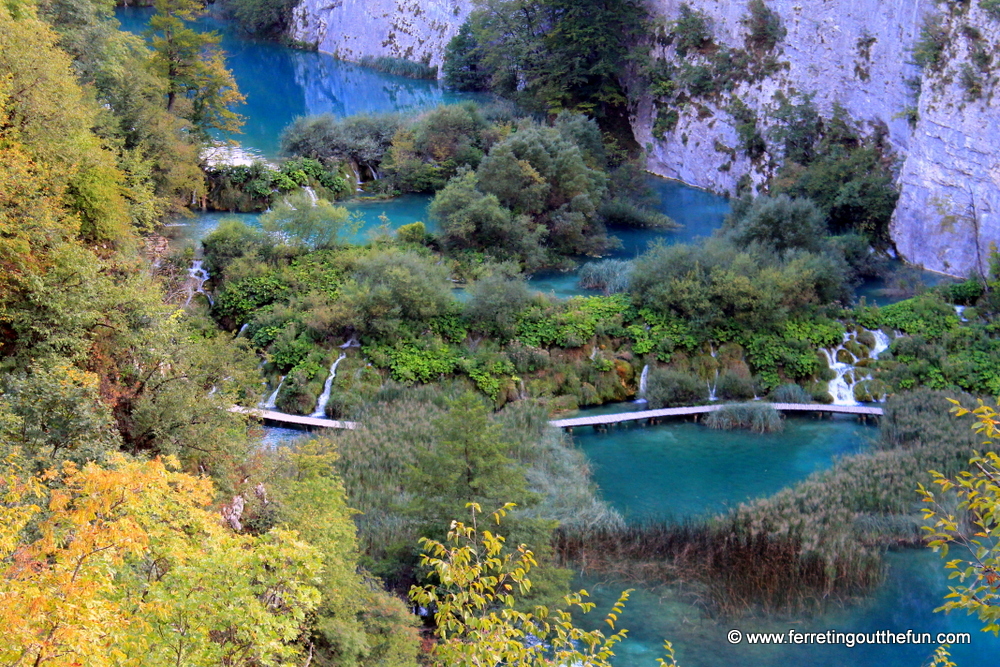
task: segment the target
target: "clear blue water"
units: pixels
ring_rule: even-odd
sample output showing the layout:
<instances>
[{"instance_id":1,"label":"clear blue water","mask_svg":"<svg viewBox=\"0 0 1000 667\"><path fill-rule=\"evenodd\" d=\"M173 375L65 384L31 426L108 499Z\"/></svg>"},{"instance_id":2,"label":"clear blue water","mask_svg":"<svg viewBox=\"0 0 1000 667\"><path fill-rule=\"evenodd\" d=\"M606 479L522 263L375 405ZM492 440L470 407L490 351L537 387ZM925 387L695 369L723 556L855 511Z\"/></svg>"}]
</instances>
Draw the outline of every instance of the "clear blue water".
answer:
<instances>
[{"instance_id":1,"label":"clear blue water","mask_svg":"<svg viewBox=\"0 0 1000 667\"><path fill-rule=\"evenodd\" d=\"M338 60L329 54L291 49L276 43L252 39L240 33L227 23L206 15L196 23L199 29L219 31L222 37L221 46L227 55L227 64L233 73L240 91L246 96L246 104L236 110L247 119L241 134L229 137L267 157L278 156L280 132L298 116L328 113L343 117L359 114L422 110L470 99L484 99L484 96L445 90L435 81L420 81L386 74ZM153 8L117 8L116 15L124 30L139 34L145 30Z\"/></svg>"},{"instance_id":2,"label":"clear blue water","mask_svg":"<svg viewBox=\"0 0 1000 667\"><path fill-rule=\"evenodd\" d=\"M619 619L619 627L629 628L628 639L616 647L615 667L655 667L664 639L672 640L680 667L921 667L926 664L937 645L858 645L852 648L836 645L765 646L728 643L727 633L734 628L746 632L786 632L793 628L802 632L872 632L883 630L939 633L970 632L971 644L951 647L952 658L961 667L994 667L1000 663L1000 639L981 631L977 619L961 614L934 613L948 587L942 559L931 551L904 551L887 555L888 572L884 584L869 598L845 609L834 609L820 616L720 621L704 617L700 610L673 592L637 588ZM598 607L588 616L580 617L581 624L592 628L600 622L596 615L610 608L622 590L635 587L627 582L580 577L574 584L587 590Z\"/></svg>"},{"instance_id":3,"label":"clear blue water","mask_svg":"<svg viewBox=\"0 0 1000 667\"><path fill-rule=\"evenodd\" d=\"M860 451L875 431L851 418L817 419L810 417L789 417L781 433L756 434L743 430L726 431L710 429L699 423L679 422L651 427L637 425L616 427L604 433L598 433L589 428L576 429L572 439L591 461L593 478L604 498L630 520L663 519L683 519L722 512L744 501L770 495L818 470L826 468L838 457ZM640 404L625 404L626 410L633 408L646 408ZM589 409L582 414L595 414Z\"/></svg>"},{"instance_id":4,"label":"clear blue water","mask_svg":"<svg viewBox=\"0 0 1000 667\"><path fill-rule=\"evenodd\" d=\"M971 632L973 644L954 647L953 654L961 667L983 667L1000 663L1000 640L980 632L978 622L963 615L934 614L948 588L941 558L929 551L907 551L889 554L887 579L871 598L818 616L724 621L709 619L688 598L671 589L637 588L618 624L629 629L629 638L616 649L615 667L654 667L664 639L673 641L681 667L787 667L797 665L828 667L847 665L890 667L917 667L924 664L935 646L805 646L767 647L729 644L726 633L735 628L748 632L826 631L869 632L880 630L933 632ZM739 431L713 431L698 424L675 422L663 426L619 428L603 434L580 428L572 437L591 462L594 480L602 496L630 520L661 518L683 519L719 512L746 499L767 496L830 465L839 456L859 451L876 431L849 418L816 420L804 417L789 418L781 434L757 435ZM598 613L608 610L622 590L636 587L631 582L580 576L574 585L587 589L598 606L591 618L583 617L583 624L595 628ZM642 404L622 404L580 411L584 414L642 409Z\"/></svg>"}]
</instances>

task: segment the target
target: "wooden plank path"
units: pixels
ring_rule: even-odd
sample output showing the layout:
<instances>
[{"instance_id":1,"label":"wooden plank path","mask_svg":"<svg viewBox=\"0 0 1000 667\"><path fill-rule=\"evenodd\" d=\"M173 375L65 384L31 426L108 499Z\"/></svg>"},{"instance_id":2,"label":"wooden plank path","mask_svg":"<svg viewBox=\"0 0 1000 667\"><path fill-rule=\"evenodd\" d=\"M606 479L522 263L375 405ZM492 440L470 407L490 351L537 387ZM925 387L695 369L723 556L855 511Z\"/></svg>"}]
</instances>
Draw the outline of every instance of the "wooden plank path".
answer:
<instances>
[{"instance_id":1,"label":"wooden plank path","mask_svg":"<svg viewBox=\"0 0 1000 667\"><path fill-rule=\"evenodd\" d=\"M709 413L731 404L714 404L708 405L672 408L553 420L548 423L554 427L568 429L584 426L603 426L633 421L651 420ZM262 421L293 426L313 428L357 429L357 422L334 420L295 415L269 410L233 406L230 411L252 416ZM884 413L881 407L827 405L817 404L762 403L755 403L761 405L768 405L782 412L812 412L859 415L864 416L880 416Z\"/></svg>"},{"instance_id":2,"label":"wooden plank path","mask_svg":"<svg viewBox=\"0 0 1000 667\"><path fill-rule=\"evenodd\" d=\"M249 415L266 422L313 428L330 428L354 430L357 426L356 422L334 420L296 415L269 410L254 408L246 408L234 405L229 411Z\"/></svg>"},{"instance_id":3,"label":"wooden plank path","mask_svg":"<svg viewBox=\"0 0 1000 667\"><path fill-rule=\"evenodd\" d=\"M550 421L551 425L560 428L571 428L583 426L603 426L626 422L703 414L715 411L732 404L713 404L700 406L670 408L564 419ZM847 414L867 416L880 416L884 413L880 407L809 404L773 403L754 403L761 405L768 405L782 412L813 412Z\"/></svg>"}]
</instances>

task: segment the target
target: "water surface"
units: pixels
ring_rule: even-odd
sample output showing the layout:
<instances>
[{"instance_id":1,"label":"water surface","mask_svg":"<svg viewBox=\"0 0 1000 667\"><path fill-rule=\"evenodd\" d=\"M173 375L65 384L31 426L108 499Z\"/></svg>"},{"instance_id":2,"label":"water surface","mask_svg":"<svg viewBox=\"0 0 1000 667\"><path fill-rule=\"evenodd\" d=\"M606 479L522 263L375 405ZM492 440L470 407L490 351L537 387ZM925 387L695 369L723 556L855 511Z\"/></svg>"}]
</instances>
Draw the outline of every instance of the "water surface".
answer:
<instances>
[{"instance_id":1,"label":"water surface","mask_svg":"<svg viewBox=\"0 0 1000 667\"><path fill-rule=\"evenodd\" d=\"M227 63L241 92L246 96L246 104L235 109L247 119L241 133L229 137L267 157L278 156L280 132L298 116L331 113L338 117L370 113L417 111L470 99L483 100L487 96L446 90L435 81L417 80L387 74L339 60L328 54L294 49L272 42L250 38L229 23L207 15L196 22L196 29L221 33L221 47L227 54ZM130 7L115 10L123 30L139 34L145 31L154 8Z\"/></svg>"},{"instance_id":2,"label":"water surface","mask_svg":"<svg viewBox=\"0 0 1000 667\"><path fill-rule=\"evenodd\" d=\"M755 434L745 430L712 430L701 424L680 421L658 426L620 426L601 434L585 427L574 431L573 440L591 462L593 477L603 498L630 520L667 519L679 520L722 512L744 501L770 495L831 465L837 457L861 451L876 431L849 417L835 417L831 419L798 416L786 418L784 431L772 434ZM642 404L626 404L627 408L647 409Z\"/></svg>"}]
</instances>

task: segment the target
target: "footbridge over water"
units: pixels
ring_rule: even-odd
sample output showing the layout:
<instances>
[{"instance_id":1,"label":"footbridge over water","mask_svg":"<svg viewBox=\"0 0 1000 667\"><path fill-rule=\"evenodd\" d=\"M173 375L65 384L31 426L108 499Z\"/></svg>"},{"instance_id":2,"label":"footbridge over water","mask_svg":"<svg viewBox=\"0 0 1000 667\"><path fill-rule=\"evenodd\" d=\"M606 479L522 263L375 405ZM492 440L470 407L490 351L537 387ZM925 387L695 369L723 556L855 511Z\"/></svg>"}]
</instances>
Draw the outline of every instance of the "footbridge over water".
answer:
<instances>
[{"instance_id":1,"label":"footbridge over water","mask_svg":"<svg viewBox=\"0 0 1000 667\"><path fill-rule=\"evenodd\" d=\"M569 430L576 427L591 426L599 430L615 424L637 421L644 421L651 424L657 424L661 419L695 416L716 411L731 404L714 404L697 406L669 408L563 419L550 421L552 426ZM880 416L884 413L881 407L783 403L755 403L755 405L766 405L782 412L803 412L856 415L863 418Z\"/></svg>"},{"instance_id":2,"label":"footbridge over water","mask_svg":"<svg viewBox=\"0 0 1000 667\"><path fill-rule=\"evenodd\" d=\"M650 424L657 424L661 419L695 416L718 410L730 404L714 404L697 406L669 408L554 420L549 422L552 426L569 430L576 427L589 426L600 429L613 425L627 422L644 421ZM246 408L235 406L231 411L252 416L267 423L295 428L328 428L353 430L358 427L356 422L335 420L295 415L264 409ZM782 412L805 412L835 414L850 414L864 418L881 416L883 411L881 407L780 403L757 403L761 405L768 405Z\"/></svg>"},{"instance_id":3,"label":"footbridge over water","mask_svg":"<svg viewBox=\"0 0 1000 667\"><path fill-rule=\"evenodd\" d=\"M246 408L234 405L229 411L249 415L267 423L294 428L331 428L352 430L358 427L356 422L335 420L290 414L271 410L255 408Z\"/></svg>"}]
</instances>

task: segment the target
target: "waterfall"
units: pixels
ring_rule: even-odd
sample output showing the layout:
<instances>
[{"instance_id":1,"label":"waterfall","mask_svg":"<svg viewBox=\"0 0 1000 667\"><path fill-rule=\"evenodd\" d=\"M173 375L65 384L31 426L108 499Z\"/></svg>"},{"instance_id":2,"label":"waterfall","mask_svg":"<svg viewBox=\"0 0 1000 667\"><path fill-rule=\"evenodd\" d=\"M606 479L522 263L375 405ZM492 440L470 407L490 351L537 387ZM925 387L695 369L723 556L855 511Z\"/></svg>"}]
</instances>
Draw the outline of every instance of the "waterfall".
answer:
<instances>
[{"instance_id":1,"label":"waterfall","mask_svg":"<svg viewBox=\"0 0 1000 667\"><path fill-rule=\"evenodd\" d=\"M303 189L310 199L313 207L315 207L318 199L316 194L313 188L308 186L304 186Z\"/></svg>"},{"instance_id":2,"label":"waterfall","mask_svg":"<svg viewBox=\"0 0 1000 667\"><path fill-rule=\"evenodd\" d=\"M309 416L316 418L326 418L326 407L331 395L333 381L336 376L336 371L337 367L342 360L346 358L346 354L342 352L335 362L331 365L329 374L324 385L324 390L317 402L316 410Z\"/></svg>"},{"instance_id":3,"label":"waterfall","mask_svg":"<svg viewBox=\"0 0 1000 667\"><path fill-rule=\"evenodd\" d=\"M708 400L713 402L718 400L716 394L717 382L719 373L717 368L715 374L714 381L711 383L705 382L708 386L709 393ZM713 351L712 357L715 356Z\"/></svg>"},{"instance_id":4,"label":"waterfall","mask_svg":"<svg viewBox=\"0 0 1000 667\"><path fill-rule=\"evenodd\" d=\"M964 316L964 312L967 306L958 305L954 305L955 312L961 322L968 322L968 319Z\"/></svg>"},{"instance_id":5,"label":"waterfall","mask_svg":"<svg viewBox=\"0 0 1000 667\"><path fill-rule=\"evenodd\" d=\"M277 407L276 404L277 398L286 376L281 376L279 383L275 389L266 400L261 403L259 407L269 410L273 410Z\"/></svg>"},{"instance_id":6,"label":"waterfall","mask_svg":"<svg viewBox=\"0 0 1000 667\"><path fill-rule=\"evenodd\" d=\"M855 406L860 404L854 397L854 385L861 381L868 379L870 374L864 368L858 368L852 363L838 361L838 353L846 349L845 344L855 338L851 333L845 333L841 344L832 350L820 349L826 357L829 368L836 373L836 377L828 383L829 392L835 405ZM891 340L882 330L865 330L873 336L875 344L869 353L869 358L876 361L880 354L889 348ZM853 358L849 351L846 352ZM863 377L858 376L863 373Z\"/></svg>"},{"instance_id":7,"label":"waterfall","mask_svg":"<svg viewBox=\"0 0 1000 667\"><path fill-rule=\"evenodd\" d=\"M649 369L649 365L647 363L643 368L640 377L637 395L638 397L635 403L647 403L645 396L647 389L647 385Z\"/></svg>"},{"instance_id":8,"label":"waterfall","mask_svg":"<svg viewBox=\"0 0 1000 667\"><path fill-rule=\"evenodd\" d=\"M239 337L244 333L247 328L249 323L243 323L235 335L234 338L238 338Z\"/></svg>"},{"instance_id":9,"label":"waterfall","mask_svg":"<svg viewBox=\"0 0 1000 667\"><path fill-rule=\"evenodd\" d=\"M215 303L210 294L204 291L204 284L209 280L210 276L207 271L202 267L202 260L193 260L192 264L188 271L189 279L193 285L189 285L189 292L188 297L185 303L185 307L189 305L194 295L199 293L205 295L211 305Z\"/></svg>"},{"instance_id":10,"label":"waterfall","mask_svg":"<svg viewBox=\"0 0 1000 667\"><path fill-rule=\"evenodd\" d=\"M828 390L833 399L833 404L846 406L859 405L854 398L853 388L846 378L846 374L854 370L854 365L837 361L837 353L844 348L842 343L832 351L825 349L821 350L827 358L829 368L836 373L836 377L828 382ZM844 343L849 339L849 334L844 334Z\"/></svg>"}]
</instances>

